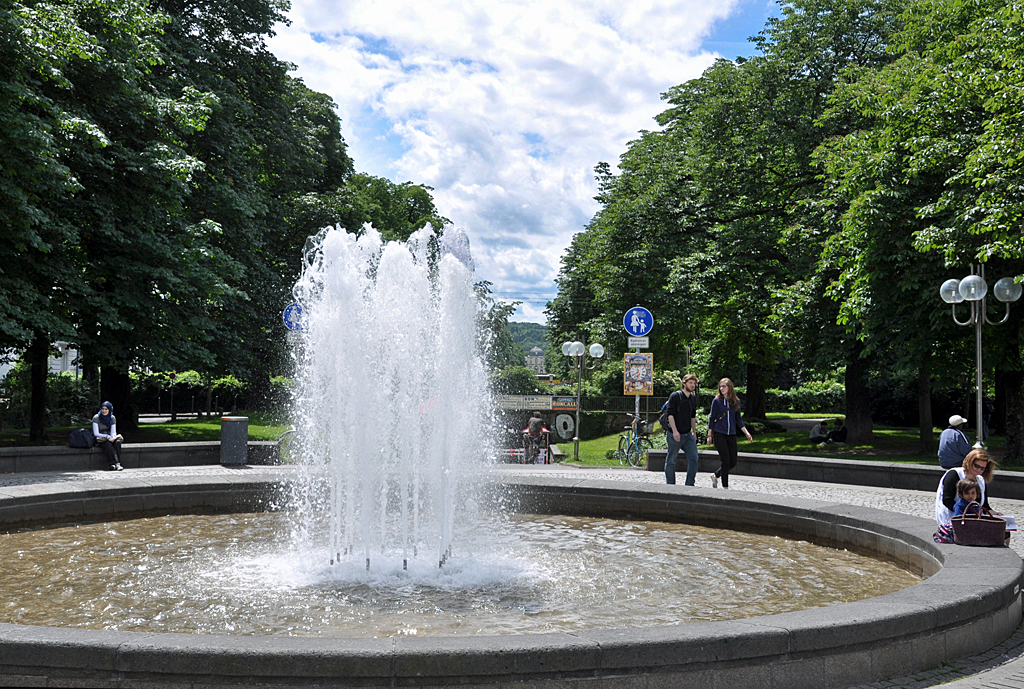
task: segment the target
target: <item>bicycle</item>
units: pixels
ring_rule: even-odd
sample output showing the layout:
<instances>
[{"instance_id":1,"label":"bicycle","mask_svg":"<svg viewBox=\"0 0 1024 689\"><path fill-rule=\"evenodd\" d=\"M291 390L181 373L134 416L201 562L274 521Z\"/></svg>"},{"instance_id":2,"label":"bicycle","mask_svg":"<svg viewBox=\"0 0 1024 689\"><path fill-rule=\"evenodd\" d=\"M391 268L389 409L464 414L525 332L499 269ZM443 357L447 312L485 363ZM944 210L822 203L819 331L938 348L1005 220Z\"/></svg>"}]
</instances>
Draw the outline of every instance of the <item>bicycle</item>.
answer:
<instances>
[{"instance_id":1,"label":"bicycle","mask_svg":"<svg viewBox=\"0 0 1024 689\"><path fill-rule=\"evenodd\" d=\"M626 433L620 436L618 448L616 454L621 464L628 464L636 469L646 466L648 451L653 448L653 443L650 439L650 424L642 420L635 418L631 425L625 428ZM632 413L627 416L633 417Z\"/></svg>"}]
</instances>

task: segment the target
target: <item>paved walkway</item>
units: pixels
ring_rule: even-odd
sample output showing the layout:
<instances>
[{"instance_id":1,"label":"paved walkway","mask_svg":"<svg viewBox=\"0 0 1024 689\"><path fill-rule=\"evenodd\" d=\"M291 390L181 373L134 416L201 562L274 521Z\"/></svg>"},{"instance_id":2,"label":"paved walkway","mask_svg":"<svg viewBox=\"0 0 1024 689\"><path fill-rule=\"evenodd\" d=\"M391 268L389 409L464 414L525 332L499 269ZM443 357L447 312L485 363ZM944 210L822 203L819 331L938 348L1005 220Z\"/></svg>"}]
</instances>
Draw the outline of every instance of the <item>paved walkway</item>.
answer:
<instances>
[{"instance_id":1,"label":"paved walkway","mask_svg":"<svg viewBox=\"0 0 1024 689\"><path fill-rule=\"evenodd\" d=\"M864 685L855 689L895 688L900 689L921 689L940 685L948 689L1024 689L1024 625L1005 642L981 655L963 659L916 675ZM870 507L933 519L935 493L762 478L752 478L730 475L731 490L775 494ZM240 471L216 466L209 466L127 470L117 474L110 472L0 474L0 488L6 486L87 481L127 476L207 475ZM664 473L624 468L582 468L553 465L542 466L500 465L495 470L501 472L583 475L604 480L622 480L658 483L664 481ZM1024 501L993 499L989 501L996 511L1024 517ZM1010 546L1024 558L1024 533L1016 534ZM710 474L698 474L697 487L711 488Z\"/></svg>"}]
</instances>

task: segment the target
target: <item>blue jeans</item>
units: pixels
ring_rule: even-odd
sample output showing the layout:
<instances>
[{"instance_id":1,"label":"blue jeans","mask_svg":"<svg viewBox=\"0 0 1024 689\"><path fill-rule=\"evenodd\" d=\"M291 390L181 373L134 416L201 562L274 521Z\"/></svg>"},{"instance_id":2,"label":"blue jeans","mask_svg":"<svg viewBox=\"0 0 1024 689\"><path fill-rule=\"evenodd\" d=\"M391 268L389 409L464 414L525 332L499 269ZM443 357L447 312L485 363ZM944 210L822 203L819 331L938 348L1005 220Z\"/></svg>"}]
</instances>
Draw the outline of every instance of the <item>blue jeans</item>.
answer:
<instances>
[{"instance_id":1,"label":"blue jeans","mask_svg":"<svg viewBox=\"0 0 1024 689\"><path fill-rule=\"evenodd\" d=\"M682 449L687 458L687 472L685 485L694 487L698 466L698 455L696 442L692 433L681 433L680 443L675 442L672 432L668 431L666 435L668 450L665 467L666 478L667 484L676 484L675 473L676 461L678 453Z\"/></svg>"}]
</instances>

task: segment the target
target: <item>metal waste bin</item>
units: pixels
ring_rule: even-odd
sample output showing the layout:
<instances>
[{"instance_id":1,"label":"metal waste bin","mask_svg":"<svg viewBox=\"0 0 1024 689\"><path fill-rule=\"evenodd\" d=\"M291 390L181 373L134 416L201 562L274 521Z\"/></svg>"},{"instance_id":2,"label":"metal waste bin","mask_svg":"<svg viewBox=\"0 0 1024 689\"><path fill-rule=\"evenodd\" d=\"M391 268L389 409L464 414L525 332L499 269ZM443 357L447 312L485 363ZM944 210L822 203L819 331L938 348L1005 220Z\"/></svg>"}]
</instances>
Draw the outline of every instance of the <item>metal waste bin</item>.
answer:
<instances>
[{"instance_id":1,"label":"metal waste bin","mask_svg":"<svg viewBox=\"0 0 1024 689\"><path fill-rule=\"evenodd\" d=\"M248 433L248 417L240 416L231 416L221 418L221 435L220 464L225 465L245 465L247 461Z\"/></svg>"}]
</instances>

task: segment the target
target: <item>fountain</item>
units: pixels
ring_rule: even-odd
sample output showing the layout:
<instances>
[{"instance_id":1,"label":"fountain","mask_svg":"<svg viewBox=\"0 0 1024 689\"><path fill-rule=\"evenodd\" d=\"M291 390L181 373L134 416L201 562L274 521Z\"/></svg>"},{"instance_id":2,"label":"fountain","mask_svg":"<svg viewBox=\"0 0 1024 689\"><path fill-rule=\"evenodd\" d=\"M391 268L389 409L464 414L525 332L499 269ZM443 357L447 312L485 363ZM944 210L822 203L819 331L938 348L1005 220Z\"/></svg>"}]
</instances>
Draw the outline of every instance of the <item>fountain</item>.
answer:
<instances>
[{"instance_id":1,"label":"fountain","mask_svg":"<svg viewBox=\"0 0 1024 689\"><path fill-rule=\"evenodd\" d=\"M570 683L609 689L654 684L677 687L847 686L903 675L987 649L1009 636L1021 621L1020 559L1007 549L975 550L933 543L929 521L869 509L805 500L635 482L592 480L583 470L574 476L521 473L484 465L459 440L479 435L484 373L476 357L471 262L463 237L440 244L423 232L406 245L385 244L369 229L357 238L328 230L312 242L295 296L305 307L309 325L295 356L302 375L295 405L306 457L302 467L254 467L217 473L100 476L90 481L13 485L0 489L0 523L10 530L42 522L122 520L142 515L203 512L254 512L280 509L287 499L298 514L292 536L298 554L330 573L416 582L447 575L473 548L472 536L490 536L496 527L486 505L494 490L521 511L536 514L678 523L775 534L875 555L924 576L922 583L880 597L824 607L722 621L635 627L589 628L496 636L336 638L157 633L0 623L0 676L9 684L220 686L563 686Z\"/></svg>"},{"instance_id":2,"label":"fountain","mask_svg":"<svg viewBox=\"0 0 1024 689\"><path fill-rule=\"evenodd\" d=\"M379 234L368 225L359 237L340 230L327 229L307 244L304 269L295 287L295 297L303 307L305 327L297 353L296 423L303 461L322 472L310 471L300 493L308 522L329 514L329 534L325 557L333 563L359 558L369 570L374 559L400 558L403 571L416 556L441 567L452 552L453 523L458 506L465 505L467 482L474 478L483 452L469 439L481 437L486 378L479 354L476 325L477 301L473 288L468 239L455 229L439 243L428 228L416 233L408 243L382 243Z\"/></svg>"}]
</instances>

